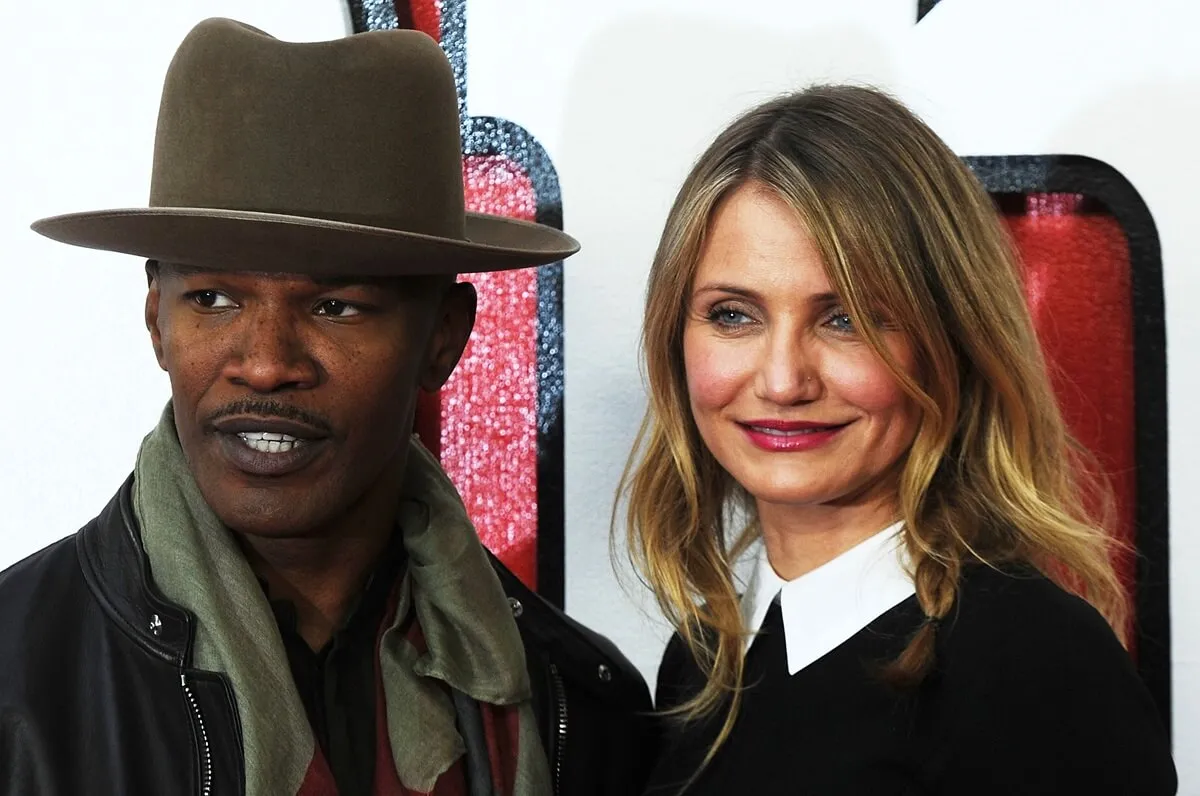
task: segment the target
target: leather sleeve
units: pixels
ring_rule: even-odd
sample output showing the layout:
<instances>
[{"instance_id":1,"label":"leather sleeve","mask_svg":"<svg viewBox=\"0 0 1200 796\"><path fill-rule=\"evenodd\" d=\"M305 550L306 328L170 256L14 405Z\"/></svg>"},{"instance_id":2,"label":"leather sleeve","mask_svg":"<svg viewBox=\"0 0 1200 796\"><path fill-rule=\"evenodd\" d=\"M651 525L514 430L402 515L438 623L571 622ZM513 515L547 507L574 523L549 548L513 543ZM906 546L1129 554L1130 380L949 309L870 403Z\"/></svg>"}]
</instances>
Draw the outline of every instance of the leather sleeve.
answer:
<instances>
[{"instance_id":1,"label":"leather sleeve","mask_svg":"<svg viewBox=\"0 0 1200 796\"><path fill-rule=\"evenodd\" d=\"M530 591L494 558L493 565L508 597L513 601L518 627L524 642L535 706L557 796L635 796L642 791L657 755L658 738L649 691L640 673L609 640L578 623Z\"/></svg>"},{"instance_id":2,"label":"leather sleeve","mask_svg":"<svg viewBox=\"0 0 1200 796\"><path fill-rule=\"evenodd\" d=\"M50 796L57 793L52 782L52 774L47 756L40 752L38 743L24 718L16 710L0 708L0 796Z\"/></svg>"}]
</instances>

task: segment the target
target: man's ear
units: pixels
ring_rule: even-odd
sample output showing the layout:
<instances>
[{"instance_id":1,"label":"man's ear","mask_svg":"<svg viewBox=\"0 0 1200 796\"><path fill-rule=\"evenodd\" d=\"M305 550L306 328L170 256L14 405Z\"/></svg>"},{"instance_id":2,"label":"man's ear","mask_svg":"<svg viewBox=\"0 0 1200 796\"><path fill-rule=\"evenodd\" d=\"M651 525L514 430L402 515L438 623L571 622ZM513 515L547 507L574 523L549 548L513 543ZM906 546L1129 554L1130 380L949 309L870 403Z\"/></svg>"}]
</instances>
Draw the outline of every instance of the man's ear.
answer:
<instances>
[{"instance_id":1,"label":"man's ear","mask_svg":"<svg viewBox=\"0 0 1200 796\"><path fill-rule=\"evenodd\" d=\"M457 281L447 288L440 303L439 314L434 323L424 368L419 381L420 388L428 392L435 392L443 386L453 371L462 355L474 325L476 315L477 295L473 284Z\"/></svg>"},{"instance_id":2,"label":"man's ear","mask_svg":"<svg viewBox=\"0 0 1200 796\"><path fill-rule=\"evenodd\" d=\"M145 302L144 314L146 326L149 332L153 349L158 363L163 370L167 370L163 351L162 336L159 326L160 288L161 275L157 262L152 260L147 262L146 269L148 284L148 290Z\"/></svg>"}]
</instances>

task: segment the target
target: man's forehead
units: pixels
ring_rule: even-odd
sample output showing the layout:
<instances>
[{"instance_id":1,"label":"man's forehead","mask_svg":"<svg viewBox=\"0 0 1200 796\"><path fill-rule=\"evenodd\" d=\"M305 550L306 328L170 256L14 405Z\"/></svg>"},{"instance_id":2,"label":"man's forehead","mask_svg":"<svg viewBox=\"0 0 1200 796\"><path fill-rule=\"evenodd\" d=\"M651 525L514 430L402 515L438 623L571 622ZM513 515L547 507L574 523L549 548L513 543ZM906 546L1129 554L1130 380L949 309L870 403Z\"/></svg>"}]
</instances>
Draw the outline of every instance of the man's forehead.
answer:
<instances>
[{"instance_id":1,"label":"man's forehead","mask_svg":"<svg viewBox=\"0 0 1200 796\"><path fill-rule=\"evenodd\" d=\"M151 267L157 269L161 274L178 278L221 277L278 282L300 281L331 288L361 285L367 286L416 288L449 284L456 280L456 275L419 275L375 276L338 273L318 274L275 271L236 270L200 267L174 263L152 263Z\"/></svg>"}]
</instances>

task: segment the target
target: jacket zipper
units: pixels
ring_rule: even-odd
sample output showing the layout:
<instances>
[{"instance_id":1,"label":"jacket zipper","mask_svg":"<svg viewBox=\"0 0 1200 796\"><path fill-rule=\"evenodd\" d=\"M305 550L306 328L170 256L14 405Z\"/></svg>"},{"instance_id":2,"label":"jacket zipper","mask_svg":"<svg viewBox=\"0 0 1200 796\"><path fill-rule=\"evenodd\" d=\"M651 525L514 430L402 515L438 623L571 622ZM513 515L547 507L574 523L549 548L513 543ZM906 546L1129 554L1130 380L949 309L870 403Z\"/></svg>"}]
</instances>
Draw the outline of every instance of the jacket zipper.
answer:
<instances>
[{"instance_id":1,"label":"jacket zipper","mask_svg":"<svg viewBox=\"0 0 1200 796\"><path fill-rule=\"evenodd\" d=\"M556 704L556 722L557 740L553 762L554 792L557 796L561 794L561 784L563 760L566 744L568 723L568 715L566 693L562 678L556 665L551 662L549 669L552 680Z\"/></svg>"},{"instance_id":2,"label":"jacket zipper","mask_svg":"<svg viewBox=\"0 0 1200 796\"><path fill-rule=\"evenodd\" d=\"M186 675L181 673L180 677L183 690L196 722L199 732L199 737L201 748L201 796L211 796L212 790L212 756L204 720L193 692L186 680Z\"/></svg>"}]
</instances>

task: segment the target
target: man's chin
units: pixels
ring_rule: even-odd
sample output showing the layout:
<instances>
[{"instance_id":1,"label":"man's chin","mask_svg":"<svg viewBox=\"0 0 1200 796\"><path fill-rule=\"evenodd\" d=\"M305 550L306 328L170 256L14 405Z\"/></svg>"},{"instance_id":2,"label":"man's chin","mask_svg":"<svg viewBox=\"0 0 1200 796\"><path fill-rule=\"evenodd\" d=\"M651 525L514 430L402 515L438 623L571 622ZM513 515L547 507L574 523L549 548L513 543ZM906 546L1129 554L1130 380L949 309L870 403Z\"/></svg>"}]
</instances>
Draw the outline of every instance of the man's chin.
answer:
<instances>
[{"instance_id":1,"label":"man's chin","mask_svg":"<svg viewBox=\"0 0 1200 796\"><path fill-rule=\"evenodd\" d=\"M251 512L237 511L222 512L218 510L217 515L225 526L238 535L264 539L291 539L310 538L318 533L321 524L312 522L309 518L293 516L294 512L280 512L276 514L260 511Z\"/></svg>"},{"instance_id":2,"label":"man's chin","mask_svg":"<svg viewBox=\"0 0 1200 796\"><path fill-rule=\"evenodd\" d=\"M301 538L310 536L338 512L330 507L313 505L313 498L326 492L315 485L285 485L276 483L268 486L237 484L223 484L211 490L202 489L207 503L225 526L239 534L265 538Z\"/></svg>"}]
</instances>

